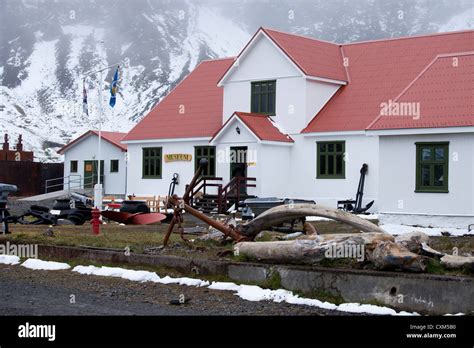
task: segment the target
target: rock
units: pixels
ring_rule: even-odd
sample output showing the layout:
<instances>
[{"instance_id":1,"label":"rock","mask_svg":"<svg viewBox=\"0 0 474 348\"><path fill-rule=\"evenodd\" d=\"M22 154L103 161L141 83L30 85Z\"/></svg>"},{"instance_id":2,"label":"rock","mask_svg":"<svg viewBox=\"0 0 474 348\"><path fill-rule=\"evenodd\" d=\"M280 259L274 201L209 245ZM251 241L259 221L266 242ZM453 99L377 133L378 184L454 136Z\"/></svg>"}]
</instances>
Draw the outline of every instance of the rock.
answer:
<instances>
[{"instance_id":1,"label":"rock","mask_svg":"<svg viewBox=\"0 0 474 348\"><path fill-rule=\"evenodd\" d=\"M456 268L460 268L466 266L471 270L474 270L474 257L457 256L446 254L441 258L441 264L447 268L455 269Z\"/></svg>"},{"instance_id":2,"label":"rock","mask_svg":"<svg viewBox=\"0 0 474 348\"><path fill-rule=\"evenodd\" d=\"M197 238L198 240L205 241L211 240L215 241L220 242L224 241L226 237L223 233L216 229L212 227L210 227L208 233L201 236Z\"/></svg>"},{"instance_id":3,"label":"rock","mask_svg":"<svg viewBox=\"0 0 474 348\"><path fill-rule=\"evenodd\" d=\"M304 234L301 232L293 232L295 233L286 234L277 238L280 240L290 240L298 237Z\"/></svg>"},{"instance_id":4,"label":"rock","mask_svg":"<svg viewBox=\"0 0 474 348\"><path fill-rule=\"evenodd\" d=\"M419 253L421 250L421 244L429 242L429 236L421 231L412 231L414 232L405 233L401 235L395 237L395 243L396 243L404 247L410 251L414 253Z\"/></svg>"},{"instance_id":5,"label":"rock","mask_svg":"<svg viewBox=\"0 0 474 348\"><path fill-rule=\"evenodd\" d=\"M415 272L422 272L426 269L425 260L422 256L413 253L397 243L389 241L382 241L377 243L377 244L371 253L368 253L370 259L378 269L397 269Z\"/></svg>"}]
</instances>

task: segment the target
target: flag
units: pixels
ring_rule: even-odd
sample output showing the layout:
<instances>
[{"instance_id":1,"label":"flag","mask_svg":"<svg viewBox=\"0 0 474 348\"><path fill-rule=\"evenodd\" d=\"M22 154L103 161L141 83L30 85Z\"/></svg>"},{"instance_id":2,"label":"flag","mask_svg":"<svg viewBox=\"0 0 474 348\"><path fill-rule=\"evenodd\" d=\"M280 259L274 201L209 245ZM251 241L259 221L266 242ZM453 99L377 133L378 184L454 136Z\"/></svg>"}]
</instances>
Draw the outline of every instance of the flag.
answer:
<instances>
[{"instance_id":1,"label":"flag","mask_svg":"<svg viewBox=\"0 0 474 348\"><path fill-rule=\"evenodd\" d=\"M112 81L110 89L110 93L111 95L109 103L110 106L113 107L115 106L116 98L117 87L118 77L119 66L118 65Z\"/></svg>"},{"instance_id":2,"label":"flag","mask_svg":"<svg viewBox=\"0 0 474 348\"><path fill-rule=\"evenodd\" d=\"M85 78L83 81L83 111L86 115L90 115L88 113L88 109L87 94L85 84Z\"/></svg>"}]
</instances>

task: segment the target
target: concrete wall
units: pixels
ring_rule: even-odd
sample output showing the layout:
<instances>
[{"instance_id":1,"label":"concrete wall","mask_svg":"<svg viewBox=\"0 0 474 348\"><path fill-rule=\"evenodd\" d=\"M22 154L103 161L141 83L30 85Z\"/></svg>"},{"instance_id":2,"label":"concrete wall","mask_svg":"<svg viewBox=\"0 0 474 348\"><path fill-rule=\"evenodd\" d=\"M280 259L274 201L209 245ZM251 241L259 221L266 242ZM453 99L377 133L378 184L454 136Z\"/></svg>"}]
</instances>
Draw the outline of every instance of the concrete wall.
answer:
<instances>
[{"instance_id":1,"label":"concrete wall","mask_svg":"<svg viewBox=\"0 0 474 348\"><path fill-rule=\"evenodd\" d=\"M465 228L468 222L474 221L474 133L460 134L407 135L393 136L381 136L379 159L380 163L379 200L378 204L380 212L385 213L381 215L383 222L389 221L391 215L400 217L406 223L430 224L434 226L460 225ZM415 192L416 178L416 147L415 142L432 142L449 141L449 172L448 185L449 193L425 193ZM410 217L405 214L417 214Z\"/></svg>"},{"instance_id":2,"label":"concrete wall","mask_svg":"<svg viewBox=\"0 0 474 348\"><path fill-rule=\"evenodd\" d=\"M148 255L131 253L128 257L122 252L95 250L86 248L39 245L39 255L40 259L51 258L73 259L80 260L90 260L101 263L122 263L126 264L156 266L171 268L187 275L221 275L229 278L239 283L265 283L277 273L281 281L281 288L308 293L324 291L340 297L346 302L370 303L376 301L394 308L398 311L416 311L423 314L470 313L474 311L474 289L472 277L435 275L429 274L412 274L396 272L388 272L364 270L349 270L272 264L240 263L210 260L201 258L180 257L171 255Z\"/></svg>"},{"instance_id":3,"label":"concrete wall","mask_svg":"<svg viewBox=\"0 0 474 348\"><path fill-rule=\"evenodd\" d=\"M378 175L378 137L362 135L322 135L305 137L301 135L294 136L295 143L290 152L291 159L288 189L288 195L294 198L314 199L318 203L332 207L337 207L337 200L355 198L360 176L360 169L363 163L367 163L369 168L365 183L363 205L372 200L376 201L370 211L377 211ZM316 179L317 155L316 141L340 141L345 141L346 160L345 165L345 179Z\"/></svg>"},{"instance_id":4,"label":"concrete wall","mask_svg":"<svg viewBox=\"0 0 474 348\"><path fill-rule=\"evenodd\" d=\"M104 162L104 186L105 194L115 195L124 195L125 191L126 165L125 157L127 153L103 139L101 140L101 158ZM98 146L98 137L94 135L90 135L65 151L64 156L64 175L65 177L71 174L80 174L82 181L84 177L84 161L95 160L97 159ZM119 160L119 169L118 173L110 173L110 160ZM77 173L70 173L70 161L74 160L78 160L78 169Z\"/></svg>"}]
</instances>

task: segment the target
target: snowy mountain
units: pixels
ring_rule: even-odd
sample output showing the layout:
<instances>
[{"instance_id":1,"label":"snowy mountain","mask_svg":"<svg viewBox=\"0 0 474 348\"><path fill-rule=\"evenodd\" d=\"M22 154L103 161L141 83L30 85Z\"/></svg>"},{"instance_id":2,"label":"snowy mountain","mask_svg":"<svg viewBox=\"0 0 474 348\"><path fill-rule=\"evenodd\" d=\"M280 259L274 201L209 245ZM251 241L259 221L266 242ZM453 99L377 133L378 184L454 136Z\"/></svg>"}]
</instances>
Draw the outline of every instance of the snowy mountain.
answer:
<instances>
[{"instance_id":1,"label":"snowy mountain","mask_svg":"<svg viewBox=\"0 0 474 348\"><path fill-rule=\"evenodd\" d=\"M108 106L109 95L108 88L115 69L109 69L103 77L102 105L104 109L103 130L127 131L203 59L231 56L236 55L259 26L267 26L286 31L309 35L318 38L340 42L431 32L472 28L472 3L463 0L417 1L322 1L272 1L262 0L246 1L134 0L0 0L0 135L7 131L12 138L21 133L27 148L33 150L40 161L56 161L60 159L56 152L56 148L89 129L98 127L98 91L100 74L90 75L86 81L89 103L89 117L82 112L82 81L84 72L98 69L117 63L121 65L117 104L113 109Z\"/></svg>"}]
</instances>

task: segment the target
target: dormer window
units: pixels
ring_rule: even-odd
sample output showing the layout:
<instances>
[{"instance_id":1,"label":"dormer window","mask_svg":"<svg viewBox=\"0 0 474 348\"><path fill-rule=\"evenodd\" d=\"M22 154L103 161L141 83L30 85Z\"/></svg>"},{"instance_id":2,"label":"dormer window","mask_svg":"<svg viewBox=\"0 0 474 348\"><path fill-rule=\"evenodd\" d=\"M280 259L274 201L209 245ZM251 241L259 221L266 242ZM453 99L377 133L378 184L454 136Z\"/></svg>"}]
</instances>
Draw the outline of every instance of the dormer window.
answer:
<instances>
[{"instance_id":1,"label":"dormer window","mask_svg":"<svg viewBox=\"0 0 474 348\"><path fill-rule=\"evenodd\" d=\"M276 91L276 80L270 81L260 81L251 83L251 112L256 113L260 113L270 115L275 115Z\"/></svg>"}]
</instances>

